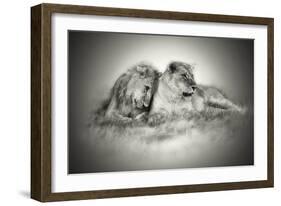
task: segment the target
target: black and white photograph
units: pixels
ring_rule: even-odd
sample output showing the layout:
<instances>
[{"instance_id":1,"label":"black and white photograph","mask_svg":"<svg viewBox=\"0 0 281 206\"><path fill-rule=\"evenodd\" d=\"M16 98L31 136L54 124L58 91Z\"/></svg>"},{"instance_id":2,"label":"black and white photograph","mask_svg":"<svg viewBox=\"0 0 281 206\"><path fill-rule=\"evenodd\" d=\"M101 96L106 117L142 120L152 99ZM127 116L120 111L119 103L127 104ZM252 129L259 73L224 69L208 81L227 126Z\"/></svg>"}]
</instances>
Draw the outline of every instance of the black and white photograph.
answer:
<instances>
[{"instance_id":1,"label":"black and white photograph","mask_svg":"<svg viewBox=\"0 0 281 206\"><path fill-rule=\"evenodd\" d=\"M180 36L153 34L146 34L68 30L68 174L173 169L236 166L254 165L254 114L253 110L254 102L254 39L248 39L186 36Z\"/></svg>"},{"instance_id":2,"label":"black and white photograph","mask_svg":"<svg viewBox=\"0 0 281 206\"><path fill-rule=\"evenodd\" d=\"M58 4L44 3L31 7L31 37L30 41L31 93L30 189L31 198L41 202L158 195L189 193L216 191L241 190L241 197L248 194L244 189L266 188L269 192L274 186L275 151L274 136L274 18L260 15L240 15L227 11L223 13L180 10L163 10L126 7L106 7L86 5Z\"/></svg>"}]
</instances>

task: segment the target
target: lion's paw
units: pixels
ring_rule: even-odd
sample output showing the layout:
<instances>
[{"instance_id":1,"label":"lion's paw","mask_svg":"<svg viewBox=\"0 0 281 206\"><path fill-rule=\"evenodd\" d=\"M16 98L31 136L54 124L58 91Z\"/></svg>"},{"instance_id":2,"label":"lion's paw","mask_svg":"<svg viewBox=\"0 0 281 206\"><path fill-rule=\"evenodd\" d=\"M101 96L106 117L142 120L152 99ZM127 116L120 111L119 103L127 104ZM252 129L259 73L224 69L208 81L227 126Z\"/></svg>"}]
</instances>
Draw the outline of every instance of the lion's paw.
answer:
<instances>
[{"instance_id":1,"label":"lion's paw","mask_svg":"<svg viewBox=\"0 0 281 206\"><path fill-rule=\"evenodd\" d=\"M156 126L161 124L165 122L166 121L165 116L164 114L160 113L157 113L150 115L148 119L148 124L151 126Z\"/></svg>"}]
</instances>

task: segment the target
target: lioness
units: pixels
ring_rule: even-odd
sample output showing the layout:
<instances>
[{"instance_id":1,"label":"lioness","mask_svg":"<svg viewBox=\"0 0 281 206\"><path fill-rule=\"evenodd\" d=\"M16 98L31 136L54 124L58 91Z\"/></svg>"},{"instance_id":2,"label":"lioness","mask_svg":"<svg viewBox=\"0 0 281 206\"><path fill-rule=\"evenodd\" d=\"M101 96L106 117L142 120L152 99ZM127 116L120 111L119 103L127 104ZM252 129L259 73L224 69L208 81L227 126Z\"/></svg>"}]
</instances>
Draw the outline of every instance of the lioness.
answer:
<instances>
[{"instance_id":1,"label":"lioness","mask_svg":"<svg viewBox=\"0 0 281 206\"><path fill-rule=\"evenodd\" d=\"M156 81L158 80L159 74L157 70L152 66L148 64L144 63L140 63L127 71L127 72L123 74L117 79L111 92L111 96L110 101L106 110L105 115L108 118L117 118L123 120L140 119L143 115L147 113L150 105L151 99L155 89Z\"/></svg>"},{"instance_id":2,"label":"lioness","mask_svg":"<svg viewBox=\"0 0 281 206\"><path fill-rule=\"evenodd\" d=\"M182 62L176 61L169 64L166 70L159 79L157 88L154 95L149 114L148 124L152 124L163 121L167 115L172 114L182 114L191 111L203 111L207 107L211 107L223 110L232 110L242 112L243 109L229 100L217 89L213 87L209 87L197 85L194 79L193 71L193 67L189 64Z\"/></svg>"}]
</instances>

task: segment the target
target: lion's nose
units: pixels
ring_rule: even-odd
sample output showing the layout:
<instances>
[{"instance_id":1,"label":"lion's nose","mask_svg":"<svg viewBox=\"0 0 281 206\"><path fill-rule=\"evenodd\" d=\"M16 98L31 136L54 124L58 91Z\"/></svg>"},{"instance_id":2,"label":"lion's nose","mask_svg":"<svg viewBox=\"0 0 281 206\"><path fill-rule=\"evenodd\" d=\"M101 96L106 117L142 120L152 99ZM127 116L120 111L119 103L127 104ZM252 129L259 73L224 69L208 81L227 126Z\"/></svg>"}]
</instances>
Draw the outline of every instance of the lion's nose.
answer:
<instances>
[{"instance_id":1,"label":"lion's nose","mask_svg":"<svg viewBox=\"0 0 281 206\"><path fill-rule=\"evenodd\" d=\"M145 86L145 91L147 91L151 88L149 86Z\"/></svg>"},{"instance_id":2,"label":"lion's nose","mask_svg":"<svg viewBox=\"0 0 281 206\"><path fill-rule=\"evenodd\" d=\"M191 86L192 90L195 91L196 90L196 86Z\"/></svg>"}]
</instances>

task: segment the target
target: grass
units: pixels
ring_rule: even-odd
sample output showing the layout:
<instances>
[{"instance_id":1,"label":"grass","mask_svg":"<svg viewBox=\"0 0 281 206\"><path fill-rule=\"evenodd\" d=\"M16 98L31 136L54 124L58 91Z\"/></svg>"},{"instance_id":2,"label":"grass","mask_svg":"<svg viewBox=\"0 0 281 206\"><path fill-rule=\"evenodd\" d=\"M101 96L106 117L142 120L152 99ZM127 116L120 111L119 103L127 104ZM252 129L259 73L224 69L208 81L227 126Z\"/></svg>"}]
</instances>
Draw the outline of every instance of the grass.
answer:
<instances>
[{"instance_id":1,"label":"grass","mask_svg":"<svg viewBox=\"0 0 281 206\"><path fill-rule=\"evenodd\" d=\"M146 119L139 121L129 121L113 120L105 118L101 111L95 111L91 113L87 128L87 134L85 138L81 139L81 145L84 149L79 153L81 162L87 162L83 167L83 172L129 171L134 170L159 169L168 169L198 167L223 166L244 165L253 164L253 113L249 110L243 114L236 112L219 110L210 108L203 112L190 112L179 115L174 114L167 117L163 123L158 125L148 125Z\"/></svg>"}]
</instances>

